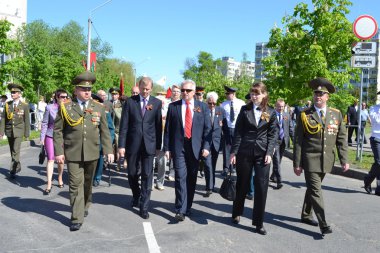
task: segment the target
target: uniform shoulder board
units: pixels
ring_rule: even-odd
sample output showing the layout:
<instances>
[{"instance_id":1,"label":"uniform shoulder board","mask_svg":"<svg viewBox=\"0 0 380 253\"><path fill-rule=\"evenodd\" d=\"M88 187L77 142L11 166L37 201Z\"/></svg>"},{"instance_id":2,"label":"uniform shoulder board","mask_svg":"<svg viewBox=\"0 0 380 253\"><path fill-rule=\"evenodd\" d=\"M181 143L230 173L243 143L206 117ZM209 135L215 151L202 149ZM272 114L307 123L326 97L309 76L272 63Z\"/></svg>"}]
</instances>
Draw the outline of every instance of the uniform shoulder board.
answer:
<instances>
[{"instance_id":1,"label":"uniform shoulder board","mask_svg":"<svg viewBox=\"0 0 380 253\"><path fill-rule=\"evenodd\" d=\"M341 111L335 108L331 108L329 109L336 112L340 112Z\"/></svg>"}]
</instances>

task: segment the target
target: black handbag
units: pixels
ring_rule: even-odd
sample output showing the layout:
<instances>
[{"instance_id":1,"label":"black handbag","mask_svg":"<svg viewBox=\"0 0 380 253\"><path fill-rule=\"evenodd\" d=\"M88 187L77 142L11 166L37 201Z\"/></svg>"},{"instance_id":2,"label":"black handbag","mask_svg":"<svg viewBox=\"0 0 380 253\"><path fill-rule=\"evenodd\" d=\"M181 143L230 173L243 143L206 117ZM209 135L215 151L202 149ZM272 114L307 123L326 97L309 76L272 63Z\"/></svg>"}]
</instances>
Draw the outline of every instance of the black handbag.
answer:
<instances>
[{"instance_id":1,"label":"black handbag","mask_svg":"<svg viewBox=\"0 0 380 253\"><path fill-rule=\"evenodd\" d=\"M41 145L41 148L39 156L39 164L43 165L41 164L43 164L46 157L46 155L44 145Z\"/></svg>"},{"instance_id":2,"label":"black handbag","mask_svg":"<svg viewBox=\"0 0 380 253\"><path fill-rule=\"evenodd\" d=\"M230 201L234 201L236 196L236 182L233 178L230 171L229 175L226 176L223 181L219 191L220 195L225 199Z\"/></svg>"}]
</instances>

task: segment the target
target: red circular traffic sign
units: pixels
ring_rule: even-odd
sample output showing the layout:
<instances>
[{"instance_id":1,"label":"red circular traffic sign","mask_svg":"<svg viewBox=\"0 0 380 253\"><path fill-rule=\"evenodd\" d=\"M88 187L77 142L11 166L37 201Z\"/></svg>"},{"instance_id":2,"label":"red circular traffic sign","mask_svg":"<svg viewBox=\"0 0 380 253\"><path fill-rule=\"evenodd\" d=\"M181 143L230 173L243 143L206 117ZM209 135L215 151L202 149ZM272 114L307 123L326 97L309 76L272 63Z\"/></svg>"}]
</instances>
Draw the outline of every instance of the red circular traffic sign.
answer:
<instances>
[{"instance_id":1,"label":"red circular traffic sign","mask_svg":"<svg viewBox=\"0 0 380 253\"><path fill-rule=\"evenodd\" d=\"M372 16L368 15L361 15L354 21L353 26L353 31L356 36L360 39L365 40L367 40L371 38L376 34L378 30L378 26L376 21Z\"/></svg>"}]
</instances>

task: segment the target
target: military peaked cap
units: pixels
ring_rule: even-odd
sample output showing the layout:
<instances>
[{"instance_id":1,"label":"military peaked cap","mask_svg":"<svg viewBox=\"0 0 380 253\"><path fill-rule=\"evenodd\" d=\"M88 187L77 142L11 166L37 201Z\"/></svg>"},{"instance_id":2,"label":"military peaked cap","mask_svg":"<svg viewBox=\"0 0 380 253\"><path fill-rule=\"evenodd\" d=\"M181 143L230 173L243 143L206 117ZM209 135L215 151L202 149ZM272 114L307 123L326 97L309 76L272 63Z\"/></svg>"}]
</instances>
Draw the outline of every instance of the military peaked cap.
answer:
<instances>
[{"instance_id":1,"label":"military peaked cap","mask_svg":"<svg viewBox=\"0 0 380 253\"><path fill-rule=\"evenodd\" d=\"M11 84L8 84L7 88L12 92L13 91L20 92L24 90L24 87L23 89L22 85L17 84L13 83L9 83Z\"/></svg>"},{"instance_id":2,"label":"military peaked cap","mask_svg":"<svg viewBox=\"0 0 380 253\"><path fill-rule=\"evenodd\" d=\"M328 80L324 78L320 77L314 79L309 82L309 87L313 89L314 93L316 91L320 91L329 93L331 94L335 92L335 88L333 84Z\"/></svg>"},{"instance_id":3,"label":"military peaked cap","mask_svg":"<svg viewBox=\"0 0 380 253\"><path fill-rule=\"evenodd\" d=\"M91 88L94 83L96 82L96 78L95 74L89 71L86 71L78 75L73 79L72 84L81 87L87 87Z\"/></svg>"}]
</instances>

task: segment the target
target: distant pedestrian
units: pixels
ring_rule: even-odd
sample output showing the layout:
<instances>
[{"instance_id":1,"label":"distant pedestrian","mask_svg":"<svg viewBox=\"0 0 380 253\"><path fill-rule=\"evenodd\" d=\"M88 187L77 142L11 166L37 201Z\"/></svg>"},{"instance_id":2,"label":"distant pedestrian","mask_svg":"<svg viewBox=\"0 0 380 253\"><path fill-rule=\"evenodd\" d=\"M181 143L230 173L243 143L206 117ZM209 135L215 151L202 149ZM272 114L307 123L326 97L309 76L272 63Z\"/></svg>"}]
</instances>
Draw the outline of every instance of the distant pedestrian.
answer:
<instances>
[{"instance_id":1,"label":"distant pedestrian","mask_svg":"<svg viewBox=\"0 0 380 253\"><path fill-rule=\"evenodd\" d=\"M224 139L223 160L223 171L222 175L225 176L230 172L235 173L234 167L230 164L230 156L232 141L234 136L236 120L237 120L241 107L245 105L244 101L236 97L236 93L238 89L226 86L224 86L225 91L226 99L221 105L221 107L224 111L224 115L225 115L223 123L223 135Z\"/></svg>"},{"instance_id":2,"label":"distant pedestrian","mask_svg":"<svg viewBox=\"0 0 380 253\"><path fill-rule=\"evenodd\" d=\"M358 139L358 110L360 109L358 105L358 101L359 100L355 99L353 105L349 106L347 112L347 116L348 134L348 144L351 145L352 145L352 136L354 131L355 131L356 139Z\"/></svg>"},{"instance_id":3,"label":"distant pedestrian","mask_svg":"<svg viewBox=\"0 0 380 253\"><path fill-rule=\"evenodd\" d=\"M293 123L290 118L290 114L284 111L285 107L285 102L282 98L276 100L276 106L275 111L276 109L277 123L278 131L279 135L276 141L275 152L273 156L273 171L270 177L270 180L277 183L276 189L281 189L283 186L282 182L281 169L281 162L286 148L289 148L290 144L290 139L294 140L293 139L294 132Z\"/></svg>"},{"instance_id":4,"label":"distant pedestrian","mask_svg":"<svg viewBox=\"0 0 380 253\"><path fill-rule=\"evenodd\" d=\"M367 104L364 102L363 101L361 108L361 121L360 119L361 125L361 142L362 140L364 144L367 144L367 140L365 132L365 128L367 123L367 121L371 122L370 120L369 113L367 108Z\"/></svg>"},{"instance_id":5,"label":"distant pedestrian","mask_svg":"<svg viewBox=\"0 0 380 253\"><path fill-rule=\"evenodd\" d=\"M47 178L47 184L46 188L43 193L45 195L49 195L51 191L54 166L55 159L53 138L54 130L54 125L55 119L57 115L60 104L67 101L68 97L67 91L62 89L55 90L54 102L46 106L46 109L42 119L41 125L40 144L44 145L47 156L47 164L46 168ZM63 188L64 186L63 179L62 179L64 167L64 163L60 163L57 165L58 169L58 188Z\"/></svg>"},{"instance_id":6,"label":"distant pedestrian","mask_svg":"<svg viewBox=\"0 0 380 253\"><path fill-rule=\"evenodd\" d=\"M324 204L321 185L325 175L331 171L335 161L335 147L336 147L343 172L347 171L349 168L347 153L346 130L341 112L339 110L326 106L329 99L329 94L335 93L335 88L329 80L320 77L310 81L309 85L313 90L313 97L314 105L303 111L298 119L295 133L293 165L295 174L299 177L304 170L305 174L306 186L306 191L301 216L301 222L314 226L319 225L322 235L332 233L332 230L328 224L325 217ZM313 210L315 212L318 222L313 219Z\"/></svg>"},{"instance_id":7,"label":"distant pedestrian","mask_svg":"<svg viewBox=\"0 0 380 253\"><path fill-rule=\"evenodd\" d=\"M10 178L15 178L16 173L21 172L20 153L21 144L23 137L28 138L30 134L30 120L29 105L21 101L21 95L24 88L21 85L12 83L7 86L11 93L12 100L7 102L6 101L2 115L2 119L0 125L0 138L1 140L4 134L7 136L11 154Z\"/></svg>"}]
</instances>

